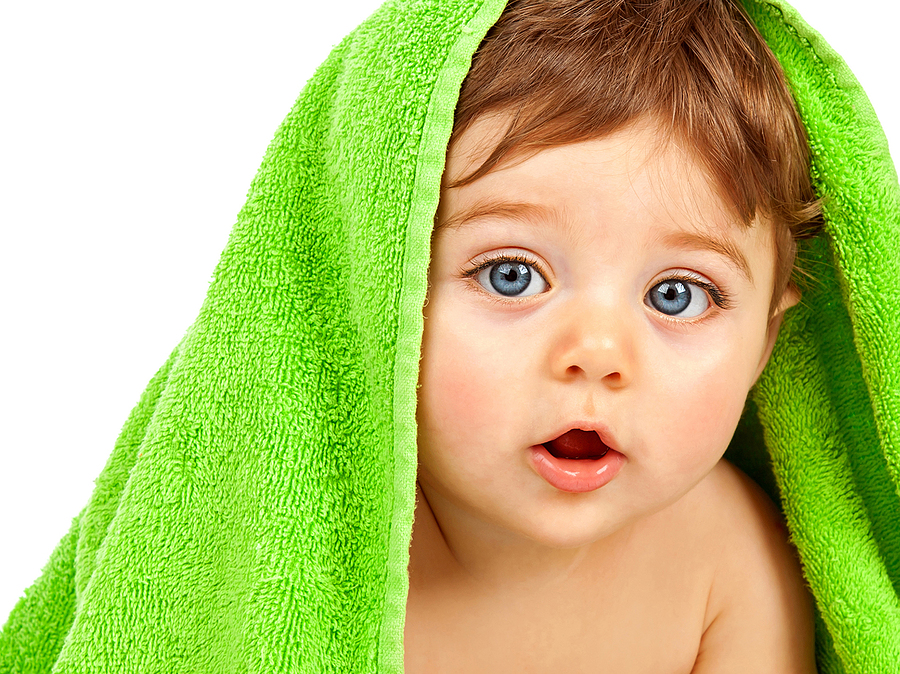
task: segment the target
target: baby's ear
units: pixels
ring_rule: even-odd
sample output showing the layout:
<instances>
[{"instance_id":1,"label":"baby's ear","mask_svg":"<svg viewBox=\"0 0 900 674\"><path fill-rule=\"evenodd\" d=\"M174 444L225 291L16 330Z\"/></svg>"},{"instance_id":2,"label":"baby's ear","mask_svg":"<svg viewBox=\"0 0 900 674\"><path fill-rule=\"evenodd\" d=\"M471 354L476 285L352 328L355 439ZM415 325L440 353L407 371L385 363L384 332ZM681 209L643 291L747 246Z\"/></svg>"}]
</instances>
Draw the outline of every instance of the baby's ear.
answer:
<instances>
[{"instance_id":1,"label":"baby's ear","mask_svg":"<svg viewBox=\"0 0 900 674\"><path fill-rule=\"evenodd\" d=\"M802 297L796 284L791 280L787 285L784 292L773 313L773 317L776 316L781 315L788 309L796 305Z\"/></svg>"},{"instance_id":2,"label":"baby's ear","mask_svg":"<svg viewBox=\"0 0 900 674\"><path fill-rule=\"evenodd\" d=\"M762 356L752 382L755 384L768 361L775 344L781 325L785 311L798 303L801 297L799 290L793 282L789 282L782 296L771 315L767 329L766 342Z\"/></svg>"}]
</instances>

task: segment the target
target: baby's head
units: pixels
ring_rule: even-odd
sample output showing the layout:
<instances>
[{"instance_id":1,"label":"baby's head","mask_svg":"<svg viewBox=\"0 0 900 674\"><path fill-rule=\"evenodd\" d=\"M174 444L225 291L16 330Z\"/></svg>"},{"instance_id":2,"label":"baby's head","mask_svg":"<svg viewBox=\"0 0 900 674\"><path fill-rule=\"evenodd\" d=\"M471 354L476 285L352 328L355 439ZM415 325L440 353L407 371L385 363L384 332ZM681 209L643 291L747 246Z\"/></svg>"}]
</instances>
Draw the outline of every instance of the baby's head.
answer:
<instances>
[{"instance_id":1,"label":"baby's head","mask_svg":"<svg viewBox=\"0 0 900 674\"><path fill-rule=\"evenodd\" d=\"M814 231L820 212L810 181L806 137L777 62L741 9L729 1L512 0L477 52L460 94L434 236L419 399L420 483L436 515L565 547L586 543L674 502L697 485L720 459L734 431L747 394L768 359L784 311L798 299L791 277L797 239Z\"/></svg>"},{"instance_id":2,"label":"baby's head","mask_svg":"<svg viewBox=\"0 0 900 674\"><path fill-rule=\"evenodd\" d=\"M599 138L643 118L653 119L663 143L676 143L698 161L723 200L743 226L752 226L757 217L775 232L777 270L772 309L790 282L795 252L794 240L811 234L819 218L818 202L811 186L806 136L778 62L736 0L545 0L512 0L479 49L459 97L451 146L484 115L504 113L507 126L481 164L448 184L468 184L504 163L546 148Z\"/></svg>"}]
</instances>

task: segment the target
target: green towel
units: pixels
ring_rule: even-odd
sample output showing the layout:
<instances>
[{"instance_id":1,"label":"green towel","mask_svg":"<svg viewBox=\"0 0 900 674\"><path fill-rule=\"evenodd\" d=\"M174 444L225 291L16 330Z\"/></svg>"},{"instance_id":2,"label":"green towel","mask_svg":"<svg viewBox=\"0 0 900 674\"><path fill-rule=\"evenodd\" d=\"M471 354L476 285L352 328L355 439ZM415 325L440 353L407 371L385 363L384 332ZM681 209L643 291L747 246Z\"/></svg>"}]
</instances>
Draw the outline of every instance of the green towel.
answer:
<instances>
[{"instance_id":1,"label":"green towel","mask_svg":"<svg viewBox=\"0 0 900 674\"><path fill-rule=\"evenodd\" d=\"M784 3L746 2L753 19L784 67L809 134L813 157L813 177L818 194L825 199L826 235L800 251L815 276L800 305L788 312L771 361L760 380L754 395L781 496L782 507L821 615L817 627L817 651L821 672L900 672L900 341L900 190L885 138L863 90L839 56Z\"/></svg>"},{"instance_id":2,"label":"green towel","mask_svg":"<svg viewBox=\"0 0 900 674\"><path fill-rule=\"evenodd\" d=\"M391 0L338 46L314 76L275 135L223 253L199 316L151 382L127 421L92 496L38 579L13 610L0 636L0 672L402 672L408 553L414 503L416 387L430 238L456 99L476 46L503 9L503 0ZM757 438L764 436L779 497L818 607L817 648L821 672L895 673L900 662L900 301L900 190L881 129L863 92L840 58L785 3L747 0L748 10L786 69L812 140L815 185L826 201L826 235L804 245L800 253L816 274L800 305L789 312L776 348L730 451L765 485L767 467Z\"/></svg>"}]
</instances>

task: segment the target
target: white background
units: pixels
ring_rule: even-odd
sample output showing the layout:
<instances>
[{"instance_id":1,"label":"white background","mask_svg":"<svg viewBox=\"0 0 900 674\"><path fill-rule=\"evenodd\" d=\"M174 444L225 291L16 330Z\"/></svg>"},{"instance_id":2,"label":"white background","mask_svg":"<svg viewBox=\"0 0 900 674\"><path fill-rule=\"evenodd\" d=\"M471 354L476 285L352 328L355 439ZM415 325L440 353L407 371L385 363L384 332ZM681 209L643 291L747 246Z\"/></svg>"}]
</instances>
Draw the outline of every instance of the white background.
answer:
<instances>
[{"instance_id":1,"label":"white background","mask_svg":"<svg viewBox=\"0 0 900 674\"><path fill-rule=\"evenodd\" d=\"M159 0L154 3L52 0L48 2L6 2L0 14L0 346L0 626L23 590L34 580L72 519L87 501L121 427L147 383L197 315L214 267L269 141L308 77L336 43L380 4L380 0L311 1L260 0L242 5L202 0ZM847 61L866 89L886 129L895 157L900 156L900 99L897 92L896 4L887 0L796 0L794 4Z\"/></svg>"}]
</instances>

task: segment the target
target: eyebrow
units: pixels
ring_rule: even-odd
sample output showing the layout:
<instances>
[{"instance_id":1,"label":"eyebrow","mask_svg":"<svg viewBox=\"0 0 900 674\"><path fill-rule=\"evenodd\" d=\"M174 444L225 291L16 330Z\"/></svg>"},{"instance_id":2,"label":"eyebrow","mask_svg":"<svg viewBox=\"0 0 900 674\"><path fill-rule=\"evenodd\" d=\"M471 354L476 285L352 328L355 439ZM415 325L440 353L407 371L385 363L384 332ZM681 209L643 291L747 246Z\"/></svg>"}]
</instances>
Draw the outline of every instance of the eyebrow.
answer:
<instances>
[{"instance_id":1,"label":"eyebrow","mask_svg":"<svg viewBox=\"0 0 900 674\"><path fill-rule=\"evenodd\" d=\"M707 250L718 254L730 260L734 267L752 284L754 283L748 262L736 244L730 238L720 238L700 232L692 232L680 231L666 234L661 237L661 242L665 245L688 250Z\"/></svg>"},{"instance_id":2,"label":"eyebrow","mask_svg":"<svg viewBox=\"0 0 900 674\"><path fill-rule=\"evenodd\" d=\"M478 202L442 222L436 222L432 235L446 229L457 229L474 220L490 217L504 217L523 221L533 217L544 219L552 217L552 210L537 204L526 202L496 201L491 199ZM719 238L702 232L678 231L662 235L659 240L664 245L687 250L702 250L714 252L728 259L737 270L752 284L754 283L749 264L746 258L735 243L727 237Z\"/></svg>"},{"instance_id":3,"label":"eyebrow","mask_svg":"<svg viewBox=\"0 0 900 674\"><path fill-rule=\"evenodd\" d=\"M434 229L434 234L446 229L457 229L474 220L490 217L501 217L524 221L530 218L548 219L552 211L544 206L532 203L489 200L479 201L442 222L436 222Z\"/></svg>"}]
</instances>

